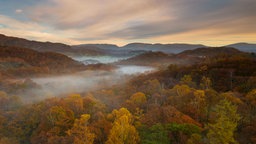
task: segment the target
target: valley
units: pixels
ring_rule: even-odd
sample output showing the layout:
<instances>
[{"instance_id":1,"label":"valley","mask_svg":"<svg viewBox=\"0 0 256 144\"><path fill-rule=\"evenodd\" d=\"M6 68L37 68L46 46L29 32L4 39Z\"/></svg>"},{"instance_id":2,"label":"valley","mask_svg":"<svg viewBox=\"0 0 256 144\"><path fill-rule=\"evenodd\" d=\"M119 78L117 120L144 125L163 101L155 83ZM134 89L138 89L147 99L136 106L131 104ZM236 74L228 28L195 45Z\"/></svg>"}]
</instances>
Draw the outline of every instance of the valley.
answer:
<instances>
[{"instance_id":1,"label":"valley","mask_svg":"<svg viewBox=\"0 0 256 144\"><path fill-rule=\"evenodd\" d=\"M202 144L207 143L212 138L209 134L210 124L214 129L220 115L232 113L224 122L237 126L237 130L231 127L225 128L235 133L234 139L240 143L255 142L255 118L256 60L254 49L245 49L251 51L243 52L230 46L216 47L209 47L201 45L175 44L149 44L135 43L120 47L108 44L91 44L72 46L61 44L30 41L23 39L1 36L4 41L0 39L0 128L0 142L36 144L37 143L72 143L78 136L85 141L81 136L92 139L90 143L108 143L112 137L116 136L113 132L118 122L127 122L122 118L127 118L132 121L125 123L130 129L124 129L133 132L128 135L137 138L128 143L166 143L186 144L192 141ZM79 124L79 121L86 121L87 125ZM86 133L77 135L76 131ZM217 109L224 107L226 109ZM216 109L222 112L215 111Z\"/></svg>"},{"instance_id":2,"label":"valley","mask_svg":"<svg viewBox=\"0 0 256 144\"><path fill-rule=\"evenodd\" d=\"M256 144L256 29L255 25L256 17L256 0L137 0L133 1L121 0L0 0L0 144Z\"/></svg>"}]
</instances>

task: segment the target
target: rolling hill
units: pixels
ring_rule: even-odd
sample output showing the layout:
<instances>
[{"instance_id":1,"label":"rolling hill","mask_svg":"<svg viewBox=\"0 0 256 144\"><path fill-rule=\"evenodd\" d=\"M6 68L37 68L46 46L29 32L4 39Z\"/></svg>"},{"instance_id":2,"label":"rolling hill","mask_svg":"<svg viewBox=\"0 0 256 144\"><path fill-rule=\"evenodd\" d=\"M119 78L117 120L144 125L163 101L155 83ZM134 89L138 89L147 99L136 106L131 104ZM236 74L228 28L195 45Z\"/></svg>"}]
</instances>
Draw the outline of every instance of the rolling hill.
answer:
<instances>
[{"instance_id":1,"label":"rolling hill","mask_svg":"<svg viewBox=\"0 0 256 144\"><path fill-rule=\"evenodd\" d=\"M245 54L245 53L238 50L234 48L230 47L209 47L205 48L199 48L192 50L187 50L182 52L176 55L181 57L183 56L198 57L213 57L221 55L234 55Z\"/></svg>"},{"instance_id":2,"label":"rolling hill","mask_svg":"<svg viewBox=\"0 0 256 144\"><path fill-rule=\"evenodd\" d=\"M92 55L103 55L103 53L97 50L97 48L93 46L84 46L84 48L82 49L76 49L68 45L60 43L44 42L32 41L21 38L5 36L5 35L0 34L0 46L1 46L20 47L35 50L41 52L55 52L64 54L70 56Z\"/></svg>"},{"instance_id":3,"label":"rolling hill","mask_svg":"<svg viewBox=\"0 0 256 144\"><path fill-rule=\"evenodd\" d=\"M206 58L219 56L226 55L226 56L231 55L229 56L236 55L247 55L247 53L242 52L234 48L226 47L207 47L203 48L199 48L191 50L187 50L177 54L169 54L161 52L152 52L152 51L144 53L128 59L117 62L116 64L129 65L133 64L134 65L141 65L158 66L169 64L186 65L195 64L193 63L199 62L203 59Z\"/></svg>"},{"instance_id":4,"label":"rolling hill","mask_svg":"<svg viewBox=\"0 0 256 144\"><path fill-rule=\"evenodd\" d=\"M40 52L33 50L25 48L15 47L0 46L0 72L4 75L9 75L21 77L34 75L43 74L65 73L68 73L80 70L84 68L84 65L62 54L51 52Z\"/></svg>"}]
</instances>

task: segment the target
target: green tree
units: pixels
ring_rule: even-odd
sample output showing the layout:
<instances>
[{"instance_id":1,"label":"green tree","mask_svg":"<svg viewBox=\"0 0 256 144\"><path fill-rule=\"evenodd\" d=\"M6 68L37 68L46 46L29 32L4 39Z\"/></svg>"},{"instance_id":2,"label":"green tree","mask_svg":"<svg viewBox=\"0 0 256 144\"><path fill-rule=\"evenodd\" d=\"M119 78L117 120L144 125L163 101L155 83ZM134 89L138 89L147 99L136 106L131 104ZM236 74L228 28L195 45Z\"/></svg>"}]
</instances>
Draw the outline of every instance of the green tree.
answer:
<instances>
[{"instance_id":1,"label":"green tree","mask_svg":"<svg viewBox=\"0 0 256 144\"><path fill-rule=\"evenodd\" d=\"M234 138L234 132L236 129L238 122L240 119L239 113L238 115L237 112L237 106L231 104L231 102L230 102L225 99L223 101L222 99L216 107L216 112L217 118L214 124L208 124L208 126L207 126L209 130L207 134L207 139L208 137L209 144L222 144L237 143L235 139Z\"/></svg>"},{"instance_id":2,"label":"green tree","mask_svg":"<svg viewBox=\"0 0 256 144\"><path fill-rule=\"evenodd\" d=\"M166 123L168 124L158 123L150 127L148 127L144 125L139 128L140 131L141 141L142 144L168 144L172 143L179 144L183 144L188 141L187 138L188 137L190 136L190 142L200 142L201 138L199 134L201 132L200 128L194 125L190 124ZM198 144L200 143L195 143Z\"/></svg>"},{"instance_id":3,"label":"green tree","mask_svg":"<svg viewBox=\"0 0 256 144\"><path fill-rule=\"evenodd\" d=\"M170 140L168 136L168 129L167 131L163 124L157 123L159 124L154 125L149 128L148 128L145 126L140 127L141 143L144 144L169 144L170 142Z\"/></svg>"}]
</instances>

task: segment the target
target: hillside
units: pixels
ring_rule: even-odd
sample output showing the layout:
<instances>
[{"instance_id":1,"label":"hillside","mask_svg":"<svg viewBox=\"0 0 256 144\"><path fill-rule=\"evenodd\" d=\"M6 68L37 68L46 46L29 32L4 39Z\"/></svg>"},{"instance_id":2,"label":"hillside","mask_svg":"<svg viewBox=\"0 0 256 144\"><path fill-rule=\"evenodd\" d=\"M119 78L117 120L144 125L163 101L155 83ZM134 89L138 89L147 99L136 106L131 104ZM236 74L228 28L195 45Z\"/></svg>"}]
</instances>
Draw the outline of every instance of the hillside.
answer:
<instances>
[{"instance_id":1,"label":"hillside","mask_svg":"<svg viewBox=\"0 0 256 144\"><path fill-rule=\"evenodd\" d=\"M246 55L246 53L244 53L236 49L227 47L221 47L215 48L209 47L211 48L199 48L191 50L187 50L183 52L176 54L168 54L161 52L152 52L152 51L144 53L128 59L117 62L117 64L128 65L134 64L135 65L145 65L156 66L160 66L164 64L166 65L170 64L185 65L190 65L199 62L203 59L209 57L213 57L221 55Z\"/></svg>"},{"instance_id":2,"label":"hillside","mask_svg":"<svg viewBox=\"0 0 256 144\"><path fill-rule=\"evenodd\" d=\"M0 34L0 46L5 46L22 47L32 49L38 51L44 52L46 51L61 52L65 51L68 52L73 51L70 48L70 46L63 44L59 43L45 42L32 41L20 38L14 37L10 37Z\"/></svg>"},{"instance_id":3,"label":"hillside","mask_svg":"<svg viewBox=\"0 0 256 144\"><path fill-rule=\"evenodd\" d=\"M17 47L12 47L0 46L0 69L2 74L6 75L10 75L19 77L28 76L39 74L60 73L66 73L83 69L84 66L80 63L79 63L64 55L52 52L39 52L29 49Z\"/></svg>"},{"instance_id":4,"label":"hillside","mask_svg":"<svg viewBox=\"0 0 256 144\"><path fill-rule=\"evenodd\" d=\"M166 69L149 75L140 79L135 80L138 85L142 84L139 81L150 79L157 79L167 87L171 87L175 85L180 80L181 80L184 75L190 75L195 83L199 85L203 77L207 77L211 79L212 83L212 88L219 92L226 92L232 90L242 92L247 92L252 90L256 88L255 81L256 58L249 55L226 55L224 56L217 56L210 59L206 59L198 63L194 63L193 65L181 66L183 65L171 65Z\"/></svg>"},{"instance_id":5,"label":"hillside","mask_svg":"<svg viewBox=\"0 0 256 144\"><path fill-rule=\"evenodd\" d=\"M199 48L192 50L187 50L178 54L177 56L182 57L182 56L199 57L213 57L221 55L233 55L246 54L234 48L228 47L208 47L206 48Z\"/></svg>"},{"instance_id":6,"label":"hillside","mask_svg":"<svg viewBox=\"0 0 256 144\"><path fill-rule=\"evenodd\" d=\"M0 46L20 47L26 48L34 50L41 52L55 52L60 53L71 56L91 55L103 55L103 53L99 51L97 51L97 47L89 46L85 46L85 48L83 49L76 49L68 45L60 43L45 42L33 41L28 40L20 38L15 37L11 37L0 34Z\"/></svg>"},{"instance_id":7,"label":"hillside","mask_svg":"<svg viewBox=\"0 0 256 144\"><path fill-rule=\"evenodd\" d=\"M72 143L74 138L66 132L83 132L90 129L96 143L106 142L117 122L124 122L127 118L135 120L128 125L133 128L142 142L167 143L186 144L197 135L200 141L207 139L210 129L206 126L215 124L219 115L225 113L224 117L229 122L233 122L234 118L229 116L230 110L237 117L243 117L241 121L237 118L236 124L238 130L232 131L237 141L242 144L255 143L255 135L250 135L255 132L255 106L256 72L256 60L253 54L244 53L233 48L224 47L216 48L200 48L183 52L178 54L168 54L161 52L148 52L120 62L124 64L159 65L163 64L168 65L154 72L121 79L116 85L107 86L116 79L106 79L116 66L100 64L84 66L64 55L51 52L38 52L30 49L14 47L0 47L0 106L3 130L1 133L5 139L19 143L30 143L34 144L50 142L54 140L58 141L52 143ZM59 74L82 70L90 70L86 74L80 73L58 77L50 82L46 81L44 86L37 82L41 79L24 79L26 75L33 76L48 74ZM47 99L28 105L24 105L18 100L25 97L27 101L42 97L37 95L40 91ZM71 94L62 94L49 98L49 92L70 90ZM95 83L96 86L103 86L98 89L91 89L85 92L85 89L93 85L93 78L102 80ZM6 80L3 76L15 76L23 79L12 79ZM61 87L67 83L71 86L77 83L78 87ZM113 77L117 78L121 75L113 73ZM220 121L217 128L224 122ZM83 89L77 92L75 88ZM99 72L99 68L106 71ZM83 127L86 120L87 126ZM15 98L11 95L19 95ZM77 123L80 127L75 127ZM46 87L47 91L42 90Z\"/></svg>"}]
</instances>

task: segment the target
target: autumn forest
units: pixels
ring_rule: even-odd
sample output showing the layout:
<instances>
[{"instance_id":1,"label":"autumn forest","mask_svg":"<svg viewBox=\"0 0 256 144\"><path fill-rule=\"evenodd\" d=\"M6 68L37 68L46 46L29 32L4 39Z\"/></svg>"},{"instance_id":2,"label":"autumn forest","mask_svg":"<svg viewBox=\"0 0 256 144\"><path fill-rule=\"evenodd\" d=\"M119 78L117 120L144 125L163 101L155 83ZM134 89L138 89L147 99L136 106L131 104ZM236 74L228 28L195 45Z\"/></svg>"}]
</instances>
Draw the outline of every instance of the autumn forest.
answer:
<instances>
[{"instance_id":1,"label":"autumn forest","mask_svg":"<svg viewBox=\"0 0 256 144\"><path fill-rule=\"evenodd\" d=\"M0 144L119 144L233 144L237 143L246 144L256 144L256 57L254 51L241 51L230 46L218 47L208 47L200 45L154 45L134 43L122 48L118 48L113 45L87 45L71 46L58 43L45 43L1 35L0 45ZM180 52L178 47L185 49Z\"/></svg>"},{"instance_id":2,"label":"autumn forest","mask_svg":"<svg viewBox=\"0 0 256 144\"><path fill-rule=\"evenodd\" d=\"M256 0L0 0L0 144L256 144L256 5Z\"/></svg>"}]
</instances>

